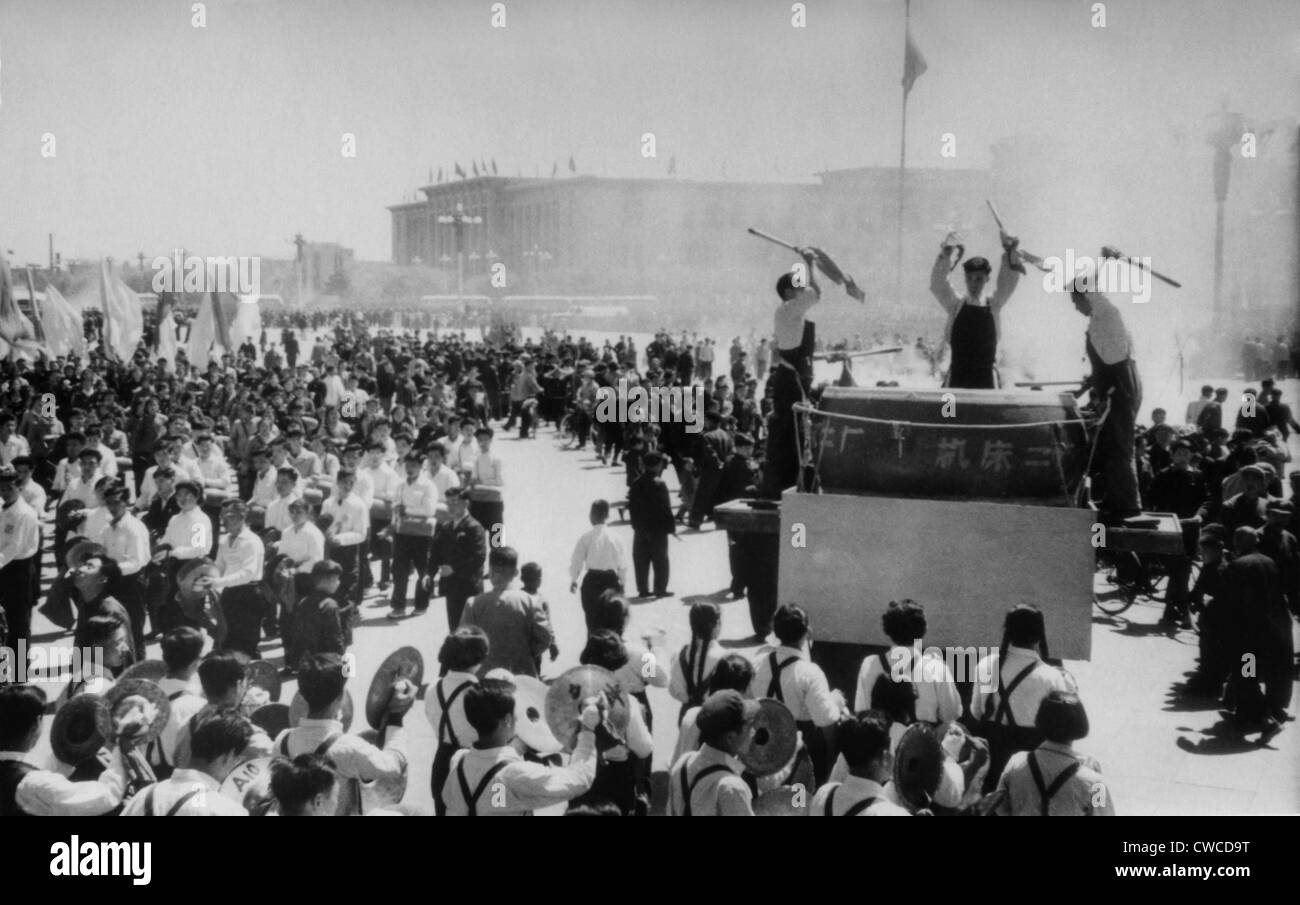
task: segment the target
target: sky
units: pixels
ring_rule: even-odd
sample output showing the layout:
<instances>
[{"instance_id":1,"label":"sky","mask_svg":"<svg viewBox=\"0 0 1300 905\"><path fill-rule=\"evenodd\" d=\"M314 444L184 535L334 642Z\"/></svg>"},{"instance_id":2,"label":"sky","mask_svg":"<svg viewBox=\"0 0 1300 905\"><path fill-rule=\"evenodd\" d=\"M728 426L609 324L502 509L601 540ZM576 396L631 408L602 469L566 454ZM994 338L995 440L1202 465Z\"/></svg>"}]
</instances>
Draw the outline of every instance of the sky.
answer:
<instances>
[{"instance_id":1,"label":"sky","mask_svg":"<svg viewBox=\"0 0 1300 905\"><path fill-rule=\"evenodd\" d=\"M168 0L0 0L0 242L16 263L45 262L47 232L66 257L165 255L178 245L201 254L291 257L293 233L353 247L362 259L386 260L391 252L388 206L410 199L432 170L494 158L505 175L546 175L573 156L581 174L661 178L675 155L680 177L772 180L807 180L824 168L898 163L904 0L807 0L805 28L792 26L792 3L753 0L504 0L505 28L493 28L490 1L212 0L203 5L206 27L194 27L194 3ZM909 166L987 166L990 144L1011 135L1046 135L1093 154L1142 156L1180 129L1198 139L1223 101L1261 121L1296 116L1300 106L1300 3L1295 0L1110 0L913 0L910 28L929 66L909 98ZM655 133L656 159L641 156L641 135ZM956 136L956 157L940 157L942 134ZM356 157L341 154L345 132L355 136ZM1093 27L1097 6L1105 6L1106 27Z\"/></svg>"}]
</instances>

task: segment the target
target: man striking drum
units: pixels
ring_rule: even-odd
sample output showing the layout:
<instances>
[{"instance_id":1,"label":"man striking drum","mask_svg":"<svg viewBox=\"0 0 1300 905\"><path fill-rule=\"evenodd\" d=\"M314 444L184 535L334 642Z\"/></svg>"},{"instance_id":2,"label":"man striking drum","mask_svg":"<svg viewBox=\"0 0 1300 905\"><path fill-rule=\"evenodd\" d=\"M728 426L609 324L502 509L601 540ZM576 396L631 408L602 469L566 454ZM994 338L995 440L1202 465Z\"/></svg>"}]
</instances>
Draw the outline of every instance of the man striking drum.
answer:
<instances>
[{"instance_id":1,"label":"man striking drum","mask_svg":"<svg viewBox=\"0 0 1300 905\"><path fill-rule=\"evenodd\" d=\"M800 462L796 445L794 405L806 397L812 378L812 357L815 341L815 324L805 316L820 299L820 290L814 278L815 251L806 248L798 250L804 262L802 274L787 272L777 281L776 290L782 301L775 313L775 334L777 351L769 379L772 408L762 491L764 497L775 499L797 480Z\"/></svg>"},{"instance_id":2,"label":"man striking drum","mask_svg":"<svg viewBox=\"0 0 1300 905\"><path fill-rule=\"evenodd\" d=\"M1023 269L1017 249L1019 239L999 231L1004 252L994 292L986 298L984 293L991 271L991 265L985 257L968 258L963 266L967 295L960 298L949 283L950 253L956 245L954 234L950 233L945 237L931 273L931 292L948 314L944 337L951 349L951 363L945 387L991 389L998 387L994 368L1000 331L1000 312L1014 292Z\"/></svg>"}]
</instances>

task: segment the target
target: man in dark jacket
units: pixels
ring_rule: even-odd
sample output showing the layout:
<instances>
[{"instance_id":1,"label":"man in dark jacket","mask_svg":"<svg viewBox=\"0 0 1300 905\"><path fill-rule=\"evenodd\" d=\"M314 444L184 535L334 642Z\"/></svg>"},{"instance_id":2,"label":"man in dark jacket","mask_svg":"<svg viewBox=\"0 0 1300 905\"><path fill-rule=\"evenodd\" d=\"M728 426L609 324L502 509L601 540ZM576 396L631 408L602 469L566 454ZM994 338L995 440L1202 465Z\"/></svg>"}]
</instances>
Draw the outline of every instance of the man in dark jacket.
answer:
<instances>
[{"instance_id":1,"label":"man in dark jacket","mask_svg":"<svg viewBox=\"0 0 1300 905\"><path fill-rule=\"evenodd\" d=\"M483 592L483 577L487 554L487 539L484 527L468 514L468 502L461 487L453 487L446 491L445 498L450 517L448 522L439 524L434 535L429 564L430 573L436 568L440 577L440 589L446 600L448 623L452 628L459 626L466 601Z\"/></svg>"},{"instance_id":2,"label":"man in dark jacket","mask_svg":"<svg viewBox=\"0 0 1300 905\"><path fill-rule=\"evenodd\" d=\"M1280 572L1273 560L1257 550L1258 535L1255 529L1243 526L1236 529L1233 538L1237 558L1224 569L1223 593L1235 653L1229 684L1235 707L1234 716L1239 729L1244 732L1262 730L1260 744L1265 743L1280 731L1281 723L1289 718L1286 710L1292 695L1292 662L1294 656L1290 616L1286 609Z\"/></svg>"},{"instance_id":3,"label":"man in dark jacket","mask_svg":"<svg viewBox=\"0 0 1300 905\"><path fill-rule=\"evenodd\" d=\"M705 430L699 439L695 460L698 477L694 500L689 519L689 526L698 530L705 518L711 518L725 466L733 450L732 436L720 427L721 417L717 410L713 409L705 413Z\"/></svg>"},{"instance_id":4,"label":"man in dark jacket","mask_svg":"<svg viewBox=\"0 0 1300 905\"><path fill-rule=\"evenodd\" d=\"M662 454L654 450L643 457L644 473L629 487L628 496L629 515L634 534L632 553L633 564L639 597L648 597L651 593L647 590L650 566L654 567L654 597L669 597L672 592L668 590L669 569L668 536L676 534L676 524L666 484L660 479L665 460Z\"/></svg>"},{"instance_id":5,"label":"man in dark jacket","mask_svg":"<svg viewBox=\"0 0 1300 905\"><path fill-rule=\"evenodd\" d=\"M286 665L294 669L304 656L332 653L342 656L351 640L350 622L354 607L342 607L334 598L340 585L342 568L339 564L330 560L322 560L313 565L310 578L313 587L310 593L300 601L294 609L289 644L290 650L286 651Z\"/></svg>"}]
</instances>

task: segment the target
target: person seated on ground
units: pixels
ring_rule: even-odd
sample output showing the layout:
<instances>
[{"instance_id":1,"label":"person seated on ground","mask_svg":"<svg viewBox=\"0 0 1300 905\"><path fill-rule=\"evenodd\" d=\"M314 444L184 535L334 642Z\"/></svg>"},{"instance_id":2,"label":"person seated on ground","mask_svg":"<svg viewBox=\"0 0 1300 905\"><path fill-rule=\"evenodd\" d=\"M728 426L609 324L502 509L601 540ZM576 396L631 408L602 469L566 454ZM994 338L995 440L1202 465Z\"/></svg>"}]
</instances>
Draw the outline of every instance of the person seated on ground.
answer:
<instances>
[{"instance_id":1,"label":"person seated on ground","mask_svg":"<svg viewBox=\"0 0 1300 905\"><path fill-rule=\"evenodd\" d=\"M336 816L340 785L337 772L325 756L314 754L303 754L291 760L277 759L271 765L270 790L275 800L277 813L281 816Z\"/></svg>"},{"instance_id":2,"label":"person seated on ground","mask_svg":"<svg viewBox=\"0 0 1300 905\"><path fill-rule=\"evenodd\" d=\"M809 805L809 816L911 816L910 812L895 802L891 791L885 788L893 776L893 743L891 739L891 722L888 717L876 711L864 711L840 723L837 728L838 746L849 771L844 781L831 781L818 788Z\"/></svg>"},{"instance_id":3,"label":"person seated on ground","mask_svg":"<svg viewBox=\"0 0 1300 905\"><path fill-rule=\"evenodd\" d=\"M515 745L515 697L513 683L492 678L486 678L466 690L464 708L466 718L479 737L471 747L455 752L449 765L449 775L442 790L442 798L449 816L494 816L529 815L535 810L569 801L587 791L594 781L597 765L595 730L603 719L595 697L584 702L578 725L577 740L568 764L564 766L550 766L526 760Z\"/></svg>"},{"instance_id":4,"label":"person seated on ground","mask_svg":"<svg viewBox=\"0 0 1300 905\"><path fill-rule=\"evenodd\" d=\"M1098 762L1092 757L1074 752L1073 743L1087 736L1089 731L1087 714L1077 694L1053 690L1042 700L1034 725L1045 740L1032 751L1014 753L1003 772L996 792L1002 799L995 808L995 813L1004 816L1115 816L1114 801L1109 787L1103 780Z\"/></svg>"}]
</instances>

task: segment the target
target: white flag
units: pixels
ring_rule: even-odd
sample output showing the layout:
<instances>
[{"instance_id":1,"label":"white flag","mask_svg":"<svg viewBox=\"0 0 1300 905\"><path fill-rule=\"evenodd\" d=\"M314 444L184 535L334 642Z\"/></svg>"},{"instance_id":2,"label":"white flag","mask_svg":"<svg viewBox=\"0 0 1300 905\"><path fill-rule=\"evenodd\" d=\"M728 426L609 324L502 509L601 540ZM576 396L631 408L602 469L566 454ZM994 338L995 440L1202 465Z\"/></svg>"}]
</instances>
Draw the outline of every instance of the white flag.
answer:
<instances>
[{"instance_id":1,"label":"white flag","mask_svg":"<svg viewBox=\"0 0 1300 905\"><path fill-rule=\"evenodd\" d=\"M45 296L40 305L40 314L45 327L46 344L51 354L56 357L70 355L85 356L87 344L82 314L70 305L53 284L46 284Z\"/></svg>"}]
</instances>

